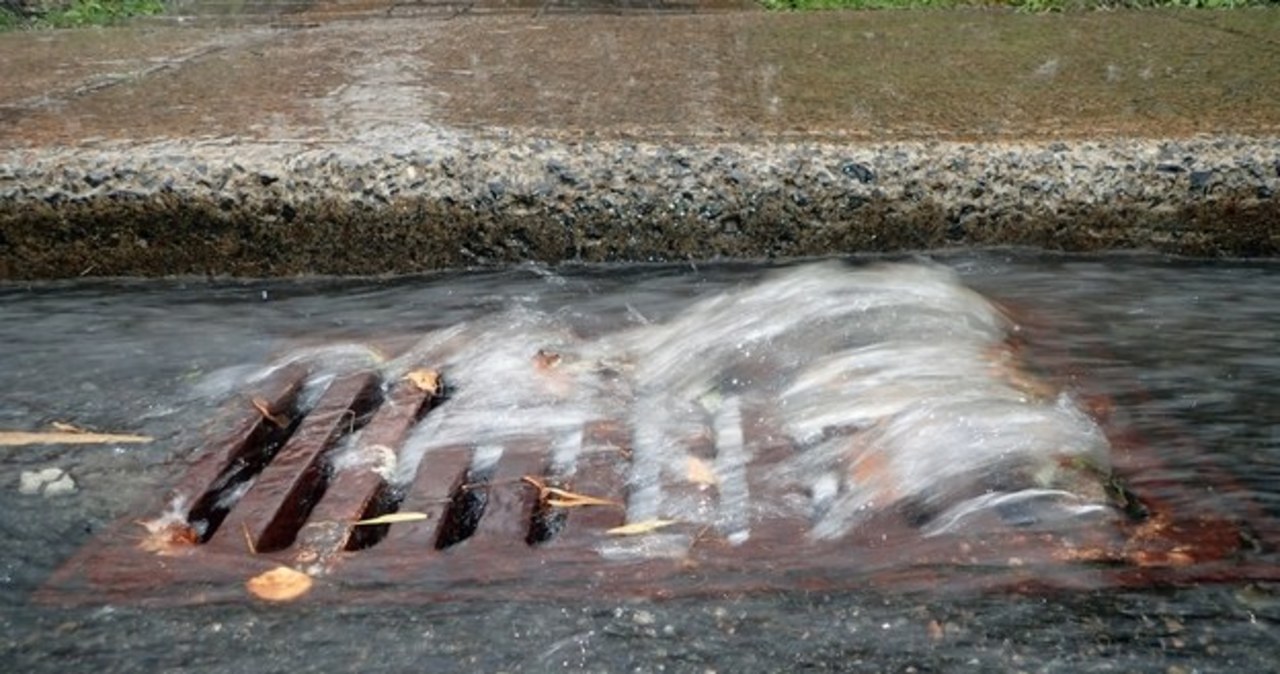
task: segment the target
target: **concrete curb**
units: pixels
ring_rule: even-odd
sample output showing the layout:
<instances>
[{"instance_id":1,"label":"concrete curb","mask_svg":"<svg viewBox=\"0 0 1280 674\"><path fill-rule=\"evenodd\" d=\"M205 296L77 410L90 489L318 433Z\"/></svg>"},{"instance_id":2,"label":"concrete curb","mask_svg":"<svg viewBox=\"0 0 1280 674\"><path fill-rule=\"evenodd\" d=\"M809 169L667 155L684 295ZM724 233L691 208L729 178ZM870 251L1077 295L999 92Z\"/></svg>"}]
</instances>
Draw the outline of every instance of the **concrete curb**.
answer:
<instances>
[{"instance_id":1,"label":"concrete curb","mask_svg":"<svg viewBox=\"0 0 1280 674\"><path fill-rule=\"evenodd\" d=\"M509 133L478 135L419 128L414 143L395 152L376 152L363 145L175 141L93 148L21 150L0 153L0 278L26 279L89 275L261 275L397 273L528 260L585 262L792 256L963 246L1020 245L1072 251L1139 249L1194 256L1271 256L1279 254L1280 138L1225 137L1182 140L1116 139L1096 142L697 143L555 141Z\"/></svg>"}]
</instances>

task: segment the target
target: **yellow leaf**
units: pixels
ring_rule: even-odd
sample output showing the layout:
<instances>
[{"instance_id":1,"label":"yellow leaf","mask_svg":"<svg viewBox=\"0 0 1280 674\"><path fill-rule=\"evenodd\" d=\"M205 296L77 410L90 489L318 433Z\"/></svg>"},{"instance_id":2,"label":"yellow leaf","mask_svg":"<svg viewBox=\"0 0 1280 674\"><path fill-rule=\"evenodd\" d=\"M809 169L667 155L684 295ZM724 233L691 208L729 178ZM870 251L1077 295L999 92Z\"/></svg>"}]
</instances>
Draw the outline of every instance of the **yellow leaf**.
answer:
<instances>
[{"instance_id":1,"label":"yellow leaf","mask_svg":"<svg viewBox=\"0 0 1280 674\"><path fill-rule=\"evenodd\" d=\"M430 369L416 369L407 373L404 378L408 380L416 387L420 390L432 395L436 394L439 390L440 376L436 370Z\"/></svg>"},{"instance_id":2,"label":"yellow leaf","mask_svg":"<svg viewBox=\"0 0 1280 674\"><path fill-rule=\"evenodd\" d=\"M269 571L265 572L248 580L246 586L252 594L262 599L270 601L290 601L296 599L309 591L313 584L312 578L306 574L285 566L281 566Z\"/></svg>"},{"instance_id":3,"label":"yellow leaf","mask_svg":"<svg viewBox=\"0 0 1280 674\"><path fill-rule=\"evenodd\" d=\"M711 486L718 484L718 477L707 462L697 457L690 456L687 460L686 474L689 481L697 484Z\"/></svg>"},{"instance_id":4,"label":"yellow leaf","mask_svg":"<svg viewBox=\"0 0 1280 674\"><path fill-rule=\"evenodd\" d=\"M352 526L366 526L390 524L420 521L428 519L429 515L423 512L397 512L355 522Z\"/></svg>"},{"instance_id":5,"label":"yellow leaf","mask_svg":"<svg viewBox=\"0 0 1280 674\"><path fill-rule=\"evenodd\" d=\"M678 523L678 520L655 519L651 519L612 528L606 531L607 534L621 536L639 535L653 532Z\"/></svg>"},{"instance_id":6,"label":"yellow leaf","mask_svg":"<svg viewBox=\"0 0 1280 674\"><path fill-rule=\"evenodd\" d=\"M548 487L545 492L552 498L548 501L557 500L563 502L570 502L575 506L621 506L618 502L607 499L569 491L553 487Z\"/></svg>"},{"instance_id":7,"label":"yellow leaf","mask_svg":"<svg viewBox=\"0 0 1280 674\"><path fill-rule=\"evenodd\" d=\"M622 507L619 502L548 486L541 480L532 476L523 476L522 481L536 488L539 493L539 500L551 507L568 508L590 506L605 506Z\"/></svg>"},{"instance_id":8,"label":"yellow leaf","mask_svg":"<svg viewBox=\"0 0 1280 674\"><path fill-rule=\"evenodd\" d=\"M149 443L153 441L151 437L138 435L56 431L46 432L0 431L0 446L12 446L42 444L102 444L125 443Z\"/></svg>"},{"instance_id":9,"label":"yellow leaf","mask_svg":"<svg viewBox=\"0 0 1280 674\"><path fill-rule=\"evenodd\" d=\"M246 546L246 548L251 555L257 555L258 553L254 539L249 530L247 522L243 521L241 523L242 533Z\"/></svg>"}]
</instances>

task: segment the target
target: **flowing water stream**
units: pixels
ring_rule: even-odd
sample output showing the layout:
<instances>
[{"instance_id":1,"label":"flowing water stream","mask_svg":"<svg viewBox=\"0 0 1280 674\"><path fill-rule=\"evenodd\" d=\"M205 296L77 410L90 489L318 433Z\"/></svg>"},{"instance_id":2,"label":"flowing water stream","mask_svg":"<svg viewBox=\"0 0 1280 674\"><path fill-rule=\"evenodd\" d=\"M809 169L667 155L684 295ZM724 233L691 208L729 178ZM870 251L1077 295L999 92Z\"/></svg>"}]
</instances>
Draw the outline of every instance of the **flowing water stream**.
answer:
<instances>
[{"instance_id":1,"label":"flowing water stream","mask_svg":"<svg viewBox=\"0 0 1280 674\"><path fill-rule=\"evenodd\" d=\"M734 540L748 540L755 522L781 513L809 518L814 538L837 538L885 507L908 507L924 536L1012 526L1088 527L1119 516L1097 478L1111 450L1096 420L1098 405L1156 447L1176 505L1194 507L1208 468L1227 471L1263 534L1280 529L1264 520L1280 516L1280 266L1270 262L1201 262L1138 256L1061 257L1002 250L881 260L515 269L374 280L234 281L90 281L0 286L0 429L38 429L54 422L155 436L148 445L0 447L0 529L7 543L0 564L0 646L19 671L63 669L68 662L109 670L291 671L344 669L689 671L808 667L875 671L972 667L1058 671L1267 670L1279 645L1277 588L1263 583L1053 593L932 595L881 588L835 594L788 592L662 601L476 602L421 607L219 605L147 610L133 605L60 610L31 605L27 596L57 564L109 522L154 497L180 472L201 425L237 384L287 360L308 360L328 372L374 366L394 377L422 362L434 362L449 383L448 415L429 415L390 477L407 482L421 457L464 439L490 449L476 455L480 470L513 442L543 442L556 449L554 464L571 467L585 421L618 420L630 430L634 461L627 507L629 519L672 518L700 522ZM771 476L799 497L771 502L750 491L742 475L760 442L735 430L764 409L772 432L800 449ZM77 491L60 495L20 494L20 474L52 467L69 472ZM671 487L701 463L721 488L718 506ZM1024 359L1068 365L1084 389L1024 365ZM616 554L676 554L689 543L673 537L668 547ZM1245 553L1261 564L1275 561L1266 546Z\"/></svg>"}]
</instances>

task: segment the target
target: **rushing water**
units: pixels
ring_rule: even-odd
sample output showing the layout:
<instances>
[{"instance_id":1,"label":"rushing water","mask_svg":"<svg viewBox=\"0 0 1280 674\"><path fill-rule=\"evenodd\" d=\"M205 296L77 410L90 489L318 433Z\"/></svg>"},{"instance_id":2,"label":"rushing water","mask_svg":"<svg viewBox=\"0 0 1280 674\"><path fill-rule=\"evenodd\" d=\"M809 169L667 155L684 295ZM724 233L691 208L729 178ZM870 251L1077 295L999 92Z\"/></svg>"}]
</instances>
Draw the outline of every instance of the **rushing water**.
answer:
<instances>
[{"instance_id":1,"label":"rushing water","mask_svg":"<svg viewBox=\"0 0 1280 674\"><path fill-rule=\"evenodd\" d=\"M790 505L816 520L815 536L832 536L856 526L865 511L898 499L934 499L926 531L968 526L974 513L1022 497L1037 504L1037 516L1094 517L1104 504L1095 484L1051 471L1064 453L1103 464L1109 451L1080 398L1022 371L1006 337L1024 336L1031 354L1055 354L1111 400L1112 414L1159 447L1167 476L1189 486L1173 495L1192 507L1204 467L1226 468L1258 513L1280 518L1280 268L1273 263L1206 263L1128 256L1073 258L993 251L933 256L934 263L885 266L875 261L516 269L388 280L87 282L0 287L0 429L35 429L54 421L156 436L152 445L0 448L0 528L7 542L0 568L3 647L20 669L54 669L65 656L108 669L188 668L221 671L388 667L394 669L730 669L805 666L872 670L969 666L1062 670L1267 669L1278 645L1276 589L1259 584L1040 596L922 597L883 590L830 596L797 593L654 603L467 604L420 608L211 606L148 612L126 606L76 611L29 607L25 597L70 551L176 476L204 419L235 383L285 359L317 359L330 371L373 364L393 375L428 359L452 382L449 415L439 415L410 443L418 454L463 437L499 448L513 437L538 437L558 448L557 462L571 465L576 431L589 418L623 418L632 430L635 462L629 516L698 518L730 535L747 535L759 509L738 482L752 448L732 431L751 409L778 409L777 430L802 449L776 476L799 483L808 500ZM725 505L712 511L663 497L671 480L687 472L689 438L712 442ZM67 470L79 485L76 494L47 497L18 493L19 473L54 466ZM1010 471L1024 477L992 496L971 487Z\"/></svg>"}]
</instances>

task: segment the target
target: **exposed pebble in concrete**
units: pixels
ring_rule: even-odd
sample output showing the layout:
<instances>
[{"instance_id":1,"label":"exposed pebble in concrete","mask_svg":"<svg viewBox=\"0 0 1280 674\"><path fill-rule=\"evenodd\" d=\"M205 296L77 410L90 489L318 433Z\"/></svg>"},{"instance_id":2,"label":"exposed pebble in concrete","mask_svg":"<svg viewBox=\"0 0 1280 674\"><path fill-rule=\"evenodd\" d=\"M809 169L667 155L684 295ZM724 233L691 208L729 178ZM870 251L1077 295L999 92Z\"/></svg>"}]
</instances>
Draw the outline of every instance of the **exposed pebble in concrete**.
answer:
<instances>
[{"instance_id":1,"label":"exposed pebble in concrete","mask_svg":"<svg viewBox=\"0 0 1280 674\"><path fill-rule=\"evenodd\" d=\"M36 471L23 471L20 476L19 493L26 495L35 495L42 494L46 497L53 497L76 493L77 486L73 478L63 469L56 467L51 467Z\"/></svg>"}]
</instances>

